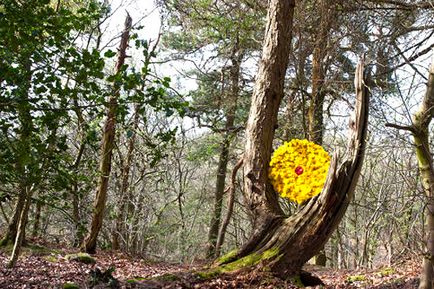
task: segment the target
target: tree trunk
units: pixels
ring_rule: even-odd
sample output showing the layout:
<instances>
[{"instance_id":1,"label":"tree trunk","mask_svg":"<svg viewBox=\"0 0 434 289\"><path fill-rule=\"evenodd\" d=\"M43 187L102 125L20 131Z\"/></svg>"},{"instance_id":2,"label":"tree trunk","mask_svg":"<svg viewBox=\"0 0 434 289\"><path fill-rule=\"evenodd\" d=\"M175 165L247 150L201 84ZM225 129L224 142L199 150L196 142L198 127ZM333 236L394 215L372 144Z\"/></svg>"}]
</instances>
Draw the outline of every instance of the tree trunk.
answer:
<instances>
[{"instance_id":1,"label":"tree trunk","mask_svg":"<svg viewBox=\"0 0 434 289\"><path fill-rule=\"evenodd\" d=\"M321 0L319 4L320 16L319 26L316 34L313 52L312 69L312 88L311 99L308 114L308 132L309 140L322 146L323 138L324 125L323 118L323 113L324 99L326 94L325 91L325 81L326 75L325 62L328 48L327 46L328 38L334 18L334 9L332 9L331 4L329 0Z\"/></svg>"},{"instance_id":2,"label":"tree trunk","mask_svg":"<svg viewBox=\"0 0 434 289\"><path fill-rule=\"evenodd\" d=\"M26 82L21 88L16 91L20 101L17 107L18 115L20 126L17 162L16 163L16 168L19 186L18 187L18 199L15 206L13 215L4 237L0 242L0 246L5 246L14 242L16 243L19 229L19 225L21 217L25 208L27 193L26 189L29 187L30 181L30 174L33 172L28 172L26 167L31 160L30 157L30 149L32 140L32 136L34 128L29 103L29 91L31 84L32 75L31 68L31 62L30 60L25 64L26 74ZM25 223L22 229L25 232Z\"/></svg>"},{"instance_id":3,"label":"tree trunk","mask_svg":"<svg viewBox=\"0 0 434 289\"><path fill-rule=\"evenodd\" d=\"M74 224L74 237L73 246L76 247L80 246L81 242L82 242L85 230L85 228L81 219L80 212L80 198L78 184L78 180L74 179L71 191L72 201L72 216Z\"/></svg>"},{"instance_id":4,"label":"tree trunk","mask_svg":"<svg viewBox=\"0 0 434 289\"><path fill-rule=\"evenodd\" d=\"M39 234L40 226L40 222L42 206L42 202L38 201L37 200L36 206L35 217L33 229L32 233L32 237L37 237Z\"/></svg>"},{"instance_id":5,"label":"tree trunk","mask_svg":"<svg viewBox=\"0 0 434 289\"><path fill-rule=\"evenodd\" d=\"M420 282L419 289L433 289L433 272L434 244L434 171L432 155L429 146L429 126L434 114L433 110L434 102L434 57L429 73L428 86L426 94L423 101L420 106L419 111L413 116L413 136L416 149L416 153L422 184L426 197L426 205L425 209L426 219L426 252L424 256L423 263L422 274Z\"/></svg>"},{"instance_id":6,"label":"tree trunk","mask_svg":"<svg viewBox=\"0 0 434 289\"><path fill-rule=\"evenodd\" d=\"M10 259L7 265L8 268L13 268L15 265L18 259L21 248L22 245L25 238L25 229L27 224L28 218L28 213L31 202L32 195L33 191L32 188L28 187L29 186L25 186L21 188L25 193L26 198L25 201L19 220L18 230Z\"/></svg>"},{"instance_id":7,"label":"tree trunk","mask_svg":"<svg viewBox=\"0 0 434 289\"><path fill-rule=\"evenodd\" d=\"M229 193L227 209L226 215L220 228L218 233L216 246L215 253L215 257L219 256L221 251L221 247L223 244L225 237L226 231L232 217L235 199L235 184L237 171L239 170L243 163L243 159L240 159L236 165L234 167L231 178L231 185L229 189Z\"/></svg>"},{"instance_id":8,"label":"tree trunk","mask_svg":"<svg viewBox=\"0 0 434 289\"><path fill-rule=\"evenodd\" d=\"M121 189L119 194L119 198L118 211L116 215L115 226L114 230L112 233L112 250L120 250L120 244L119 237L124 236L125 234L125 226L123 225L127 203L131 201L128 197L127 193L129 186L129 178L131 165L133 160L136 137L138 127L139 119L139 106L136 106L134 114L133 123L132 134L129 140L126 161L122 168L121 175Z\"/></svg>"},{"instance_id":9,"label":"tree trunk","mask_svg":"<svg viewBox=\"0 0 434 289\"><path fill-rule=\"evenodd\" d=\"M115 84L113 95L110 97L108 110L103 135L100 165L99 171L100 173L98 189L94 203L93 215L89 232L82 244L81 249L89 253L96 253L96 247L97 237L102 226L108 186L109 177L111 170L112 150L113 150L116 128L116 116L118 105L117 99L121 89ZM126 57L126 50L128 46L129 34L132 23L131 17L127 13L124 30L122 34L117 63L116 64L115 73L120 73Z\"/></svg>"},{"instance_id":10,"label":"tree trunk","mask_svg":"<svg viewBox=\"0 0 434 289\"><path fill-rule=\"evenodd\" d=\"M292 34L293 19L295 4L295 0L270 0L262 56L257 75L246 131L246 142L244 158L244 167L245 179L244 188L245 200L250 212L250 216L253 221L253 228L256 232L265 224L281 219L283 212L279 206L277 194L273 191L268 181L268 170L272 147L272 142L277 122L277 113L283 96L284 80L288 63Z\"/></svg>"},{"instance_id":11,"label":"tree trunk","mask_svg":"<svg viewBox=\"0 0 434 289\"><path fill-rule=\"evenodd\" d=\"M8 225L7 231L6 231L5 235L0 242L0 246L6 246L13 243L16 238L18 229L19 219L25 203L25 196L22 195L22 191L20 191L18 195L18 198L14 208L14 212L12 217Z\"/></svg>"},{"instance_id":12,"label":"tree trunk","mask_svg":"<svg viewBox=\"0 0 434 289\"><path fill-rule=\"evenodd\" d=\"M347 153L341 164L338 166L336 154L332 159L327 179L323 190L321 194L313 198L294 215L286 218L275 209L276 204L272 204L278 197L270 198L266 186L267 181L265 172L268 167L269 157L261 159L248 159L254 156L265 156L271 146L272 136L266 140L267 146L246 146L246 155L245 162L255 164L246 170L247 174L246 199L250 208L259 216L256 228L250 239L237 253L233 258L228 258L225 263L241 259L250 259L254 256L261 261L260 266L265 266L277 275L285 278L300 273L302 267L309 259L320 251L340 222L353 196L362 165L366 143L365 139L367 130L369 92L365 85L366 81L363 76L363 62L357 66L355 83L356 89L356 107L355 114L350 123L350 134L347 149ZM251 109L259 112L255 117L255 129L249 128L246 142L251 144L251 138L255 139L260 132L259 128L265 127L267 122L274 118L264 118L265 115L270 115L271 104ZM264 173L263 181L258 181L252 186L252 171ZM263 152L261 154L251 154L251 150ZM254 97L253 102L255 106L257 102ZM250 127L253 123L249 118ZM262 73L257 75L261 79Z\"/></svg>"},{"instance_id":13,"label":"tree trunk","mask_svg":"<svg viewBox=\"0 0 434 289\"><path fill-rule=\"evenodd\" d=\"M403 126L389 123L385 126L411 131L413 137L416 151L416 155L418 162L419 171L426 199L425 213L426 215L426 234L425 253L423 261L422 272L420 280L419 289L433 289L433 277L434 273L433 269L434 247L434 168L432 156L429 145L429 126L431 121L434 116L434 56L430 67L426 93L419 107L419 111L414 114L413 118L413 122L411 126Z\"/></svg>"},{"instance_id":14,"label":"tree trunk","mask_svg":"<svg viewBox=\"0 0 434 289\"><path fill-rule=\"evenodd\" d=\"M229 97L226 102L228 108L226 112L226 122L223 143L222 141L217 173L215 192L214 208L208 236L208 241L207 258L212 258L216 256L216 246L221 219L221 216L223 204L223 200L229 155L229 149L231 141L235 133L234 128L239 90L239 82L240 68L243 55L240 51L237 39L233 49L231 57L232 65L230 69L231 90L229 94Z\"/></svg>"},{"instance_id":15,"label":"tree trunk","mask_svg":"<svg viewBox=\"0 0 434 289\"><path fill-rule=\"evenodd\" d=\"M325 63L328 49L327 45L328 41L328 37L330 32L335 9L331 8L331 4L329 0L321 0L319 4L320 10L320 19L319 27L317 32L313 51L312 70L312 89L311 100L308 112L308 134L309 140L317 144L322 145L324 132L324 122L323 118L324 102L326 94L325 91L325 84L326 72ZM318 265L325 266L327 260L324 248L322 248L319 254L314 257L314 264Z\"/></svg>"},{"instance_id":16,"label":"tree trunk","mask_svg":"<svg viewBox=\"0 0 434 289\"><path fill-rule=\"evenodd\" d=\"M73 246L75 247L79 246L82 241L85 230L83 223L80 216L80 200L79 181L77 177L79 170L80 163L85 150L86 144L85 137L85 133L81 127L84 123L84 119L79 107L76 99L74 99L75 111L77 115L81 141L78 152L72 167L74 174L70 191L71 196L72 200L72 214L74 225L74 237Z\"/></svg>"}]
</instances>

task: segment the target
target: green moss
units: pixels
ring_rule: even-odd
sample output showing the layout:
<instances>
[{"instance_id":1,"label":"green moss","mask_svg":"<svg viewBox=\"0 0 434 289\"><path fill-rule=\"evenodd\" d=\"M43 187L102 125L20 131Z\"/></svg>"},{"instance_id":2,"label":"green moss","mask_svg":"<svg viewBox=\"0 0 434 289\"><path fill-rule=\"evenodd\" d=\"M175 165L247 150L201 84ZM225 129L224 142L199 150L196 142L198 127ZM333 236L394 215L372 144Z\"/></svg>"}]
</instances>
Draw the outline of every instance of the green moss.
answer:
<instances>
[{"instance_id":1,"label":"green moss","mask_svg":"<svg viewBox=\"0 0 434 289\"><path fill-rule=\"evenodd\" d=\"M380 277L383 277L388 276L396 272L395 271L393 268L388 267L381 270L381 271L377 273Z\"/></svg>"},{"instance_id":2,"label":"green moss","mask_svg":"<svg viewBox=\"0 0 434 289\"><path fill-rule=\"evenodd\" d=\"M80 252L80 253L66 255L65 257L67 260L71 260L81 262L87 264L95 264L96 262L96 260L91 256L89 254Z\"/></svg>"},{"instance_id":3,"label":"green moss","mask_svg":"<svg viewBox=\"0 0 434 289\"><path fill-rule=\"evenodd\" d=\"M273 258L278 255L279 251L279 249L277 248L274 248L270 249L266 251L262 254L262 259L266 260L269 259Z\"/></svg>"},{"instance_id":4,"label":"green moss","mask_svg":"<svg viewBox=\"0 0 434 289\"><path fill-rule=\"evenodd\" d=\"M156 280L163 281L176 281L180 279L177 275L172 274L168 273L155 277Z\"/></svg>"},{"instance_id":5,"label":"green moss","mask_svg":"<svg viewBox=\"0 0 434 289\"><path fill-rule=\"evenodd\" d=\"M45 256L44 259L49 262L54 263L56 263L58 261L57 257L56 257L52 255L47 255L49 256Z\"/></svg>"},{"instance_id":6,"label":"green moss","mask_svg":"<svg viewBox=\"0 0 434 289\"><path fill-rule=\"evenodd\" d=\"M304 288L305 287L302 281L300 276L298 275L292 277L290 277L289 280L292 284L300 288Z\"/></svg>"},{"instance_id":7,"label":"green moss","mask_svg":"<svg viewBox=\"0 0 434 289\"><path fill-rule=\"evenodd\" d=\"M231 260L237 255L238 251L239 250L235 249L231 251L224 255L218 259L217 259L216 263L219 264L223 264L227 263Z\"/></svg>"},{"instance_id":8,"label":"green moss","mask_svg":"<svg viewBox=\"0 0 434 289\"><path fill-rule=\"evenodd\" d=\"M63 285L63 289L78 289L80 288L79 285L76 284L72 282L68 282Z\"/></svg>"},{"instance_id":9,"label":"green moss","mask_svg":"<svg viewBox=\"0 0 434 289\"><path fill-rule=\"evenodd\" d=\"M277 256L279 252L278 248L274 248L261 253L263 254L258 254L254 253L229 263L218 266L210 269L206 271L196 272L197 276L202 279L209 279L223 273L230 272L253 266L259 264L261 261L273 258Z\"/></svg>"},{"instance_id":10,"label":"green moss","mask_svg":"<svg viewBox=\"0 0 434 289\"><path fill-rule=\"evenodd\" d=\"M366 277L363 275L355 275L353 276L348 276L346 280L347 282L351 283L363 281L366 281Z\"/></svg>"},{"instance_id":11,"label":"green moss","mask_svg":"<svg viewBox=\"0 0 434 289\"><path fill-rule=\"evenodd\" d=\"M134 283L139 282L144 280L148 280L146 278L140 277L136 277L132 279L129 279L125 282L130 283Z\"/></svg>"}]
</instances>

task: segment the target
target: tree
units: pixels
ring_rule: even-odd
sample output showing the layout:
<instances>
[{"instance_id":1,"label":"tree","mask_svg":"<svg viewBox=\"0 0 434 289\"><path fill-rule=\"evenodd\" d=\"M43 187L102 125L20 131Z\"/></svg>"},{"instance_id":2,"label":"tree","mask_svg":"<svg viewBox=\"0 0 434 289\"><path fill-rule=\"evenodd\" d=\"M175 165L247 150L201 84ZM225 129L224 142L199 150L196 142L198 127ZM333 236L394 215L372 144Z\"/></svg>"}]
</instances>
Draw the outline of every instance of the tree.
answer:
<instances>
[{"instance_id":1,"label":"tree","mask_svg":"<svg viewBox=\"0 0 434 289\"><path fill-rule=\"evenodd\" d=\"M245 195L246 203L254 220L254 231L249 241L234 254L223 259L221 266L228 263L244 264L250 260L255 263L262 261L261 266L265 266L281 277L287 277L299 273L304 263L317 253L329 238L341 219L353 195L363 160L367 127L368 97L368 90L364 84L363 63L358 65L355 82L357 104L354 118L350 124L350 135L347 154L341 165L338 168L337 157L333 158L324 190L319 196L312 199L295 214L286 218L279 204L277 195L273 190L268 180L268 164L271 156L272 144L279 106L283 95L283 85L288 59L289 47L291 39L292 17L295 5L294 1L283 1L275 0L270 2L261 63L257 75L247 127L245 153L244 157Z\"/></svg>"},{"instance_id":2,"label":"tree","mask_svg":"<svg viewBox=\"0 0 434 289\"><path fill-rule=\"evenodd\" d=\"M99 171L100 173L97 191L94 204L94 210L90 229L88 234L81 246L83 250L89 253L95 253L96 249L96 243L99 232L102 226L108 186L109 177L111 172L112 153L115 142L116 126L118 110L118 100L121 88L120 83L115 82L113 89L113 94L110 96L105 124L104 127L102 145L101 150ZM128 13L124 25L124 29L121 38L118 57L115 69L115 74L121 74L125 68L124 66L129 39L132 25L132 20Z\"/></svg>"},{"instance_id":3,"label":"tree","mask_svg":"<svg viewBox=\"0 0 434 289\"><path fill-rule=\"evenodd\" d=\"M66 186L69 173L64 165L68 160L67 154L66 135L62 130L69 121L68 109L69 101L75 95L83 93L90 98L102 92L91 84L94 80L101 78L104 62L97 51L84 49L80 51L75 44L77 30L85 30L100 18L104 10L100 5L92 1L84 8L74 11L64 7L60 1L55 5L48 5L50 1L42 0L32 1L32 6L15 1L4 1L0 7L1 20L0 38L2 39L0 57L0 102L2 106L2 113L0 117L0 126L4 135L1 139L1 182L5 185L2 189L16 199L15 208L7 230L1 242L2 246L14 242L14 249L8 266L13 267L25 238L25 231L28 220L29 209L37 192L44 192ZM74 89L70 88L68 81L64 81L69 77L77 84ZM80 68L74 67L76 61L84 62Z\"/></svg>"},{"instance_id":4,"label":"tree","mask_svg":"<svg viewBox=\"0 0 434 289\"><path fill-rule=\"evenodd\" d=\"M434 116L434 57L431 66L429 70L429 74L426 92L417 112L413 116L413 123L409 126L402 126L388 123L387 126L410 131L413 137L417 160L422 184L426 199L425 213L426 219L426 238L425 243L426 251L424 255L421 279L418 289L429 289L433 288L433 283L434 273L433 269L434 247L434 166L430 148L429 135L429 126Z\"/></svg>"},{"instance_id":5,"label":"tree","mask_svg":"<svg viewBox=\"0 0 434 289\"><path fill-rule=\"evenodd\" d=\"M183 27L182 31L169 32L166 38L166 43L177 50L177 55L197 54L198 49L202 53L211 48L218 56L211 55L207 62L213 63L211 72L199 69L195 71L199 79L199 89L193 92L192 113L198 121L200 126L208 127L221 138L216 173L213 208L211 213L206 256L210 258L216 257L216 246L218 233L221 226L221 219L226 182L227 170L231 155L231 144L242 127L239 123L239 111L243 109L242 102L243 92L240 83L243 79L242 65L245 57L257 47L254 38L258 36L254 26L261 20L259 9L253 9L242 1L231 3L223 1L217 1L212 4L208 1L166 1L166 6L172 15L173 22Z\"/></svg>"}]
</instances>

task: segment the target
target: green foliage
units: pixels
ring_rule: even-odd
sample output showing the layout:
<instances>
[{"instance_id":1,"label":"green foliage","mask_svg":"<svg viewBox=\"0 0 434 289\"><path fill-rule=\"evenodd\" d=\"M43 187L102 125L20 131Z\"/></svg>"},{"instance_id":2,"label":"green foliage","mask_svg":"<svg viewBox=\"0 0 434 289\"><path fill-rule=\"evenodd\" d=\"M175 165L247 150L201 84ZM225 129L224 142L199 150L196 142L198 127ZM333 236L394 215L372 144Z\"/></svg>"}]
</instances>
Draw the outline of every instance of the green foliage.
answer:
<instances>
[{"instance_id":1,"label":"green foliage","mask_svg":"<svg viewBox=\"0 0 434 289\"><path fill-rule=\"evenodd\" d=\"M247 117L248 103L242 100L240 96L246 96L246 100L250 98L250 93L244 94L250 87L241 85L236 97L231 96L231 87L238 84L231 83L231 66L237 62L242 63L247 55L259 48L258 41L262 36L262 30L257 28L263 26L264 12L237 2L231 3L223 1L182 1L173 0L165 2L165 6L170 16L169 22L174 29L170 29L163 36L163 44L170 49L176 50L176 54L195 56L201 54L200 59L209 54L207 62L213 69L207 69L206 73L201 69L188 72L191 76L197 79L198 88L190 92L189 96L192 100L189 115L196 118L200 124L217 131L223 129L228 112L235 106L237 110L229 113L236 116L235 123L241 125ZM239 99L236 101L239 105L234 104L234 99Z\"/></svg>"},{"instance_id":2,"label":"green foliage","mask_svg":"<svg viewBox=\"0 0 434 289\"><path fill-rule=\"evenodd\" d=\"M0 181L8 193L0 192L5 200L15 197L8 192L15 192L19 186L33 187L35 191L41 191L37 198L43 203L61 209L67 209L72 205L68 202L71 187L77 186L80 199L83 193L92 189L96 168L96 159L85 154L80 162L81 170L74 164L78 147L83 144L86 148L99 149L101 133L101 122L104 116L108 97L119 91L118 123L125 124L133 109L138 105L138 111L144 118L148 109L169 117L178 115L183 117L189 109L189 105L170 89L171 81L168 77L159 78L150 72L149 63L156 55L147 42L136 38L136 48L141 50L145 58L140 68L124 65L119 73L109 75L105 72L107 60L116 56L116 52L107 49L103 54L98 47L83 46L76 41L81 37L92 37L95 26L108 11L106 7L93 0L78 4L72 2L47 5L51 1L35 0L25 4L12 0L2 1L2 9L0 13L0 105ZM153 157L150 161L152 166L163 158L165 146L174 141L177 127L169 127L155 133L149 142ZM79 135L70 137L72 132Z\"/></svg>"},{"instance_id":3,"label":"green foliage","mask_svg":"<svg viewBox=\"0 0 434 289\"><path fill-rule=\"evenodd\" d=\"M104 11L103 7L95 2L90 1L86 7L72 10L59 3L56 7L48 5L49 1L35 0L24 4L11 0L5 0L0 19L0 93L1 112L0 117L0 129L2 133L0 139L0 179L7 188L14 188L19 183L28 187L43 187L47 191L65 188L71 173L67 167L71 159L67 152L68 146L65 128L71 120L70 108L73 100L83 96L89 100L105 93L94 82L103 76L104 61L96 49L79 49L75 44L76 36L98 20Z\"/></svg>"}]
</instances>

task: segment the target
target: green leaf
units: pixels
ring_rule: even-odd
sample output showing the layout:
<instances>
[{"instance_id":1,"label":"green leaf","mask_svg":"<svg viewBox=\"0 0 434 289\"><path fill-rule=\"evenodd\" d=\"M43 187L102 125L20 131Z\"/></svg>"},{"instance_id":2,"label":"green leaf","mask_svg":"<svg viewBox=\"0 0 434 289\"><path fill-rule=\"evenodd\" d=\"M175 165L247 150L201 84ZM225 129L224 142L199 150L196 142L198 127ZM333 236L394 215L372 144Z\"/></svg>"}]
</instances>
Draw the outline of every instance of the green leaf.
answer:
<instances>
[{"instance_id":1,"label":"green leaf","mask_svg":"<svg viewBox=\"0 0 434 289\"><path fill-rule=\"evenodd\" d=\"M105 57L107 58L111 58L115 56L116 56L116 52L113 51L109 49L110 50L107 50L104 54Z\"/></svg>"}]
</instances>

